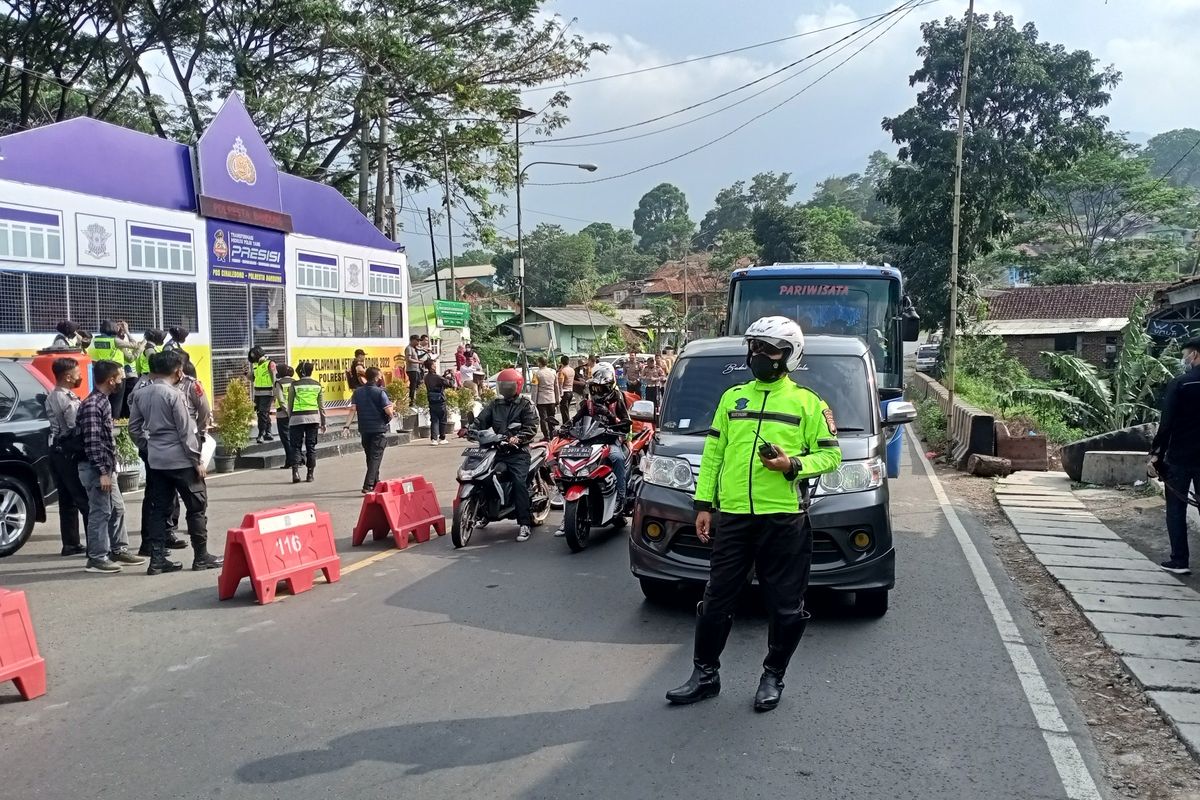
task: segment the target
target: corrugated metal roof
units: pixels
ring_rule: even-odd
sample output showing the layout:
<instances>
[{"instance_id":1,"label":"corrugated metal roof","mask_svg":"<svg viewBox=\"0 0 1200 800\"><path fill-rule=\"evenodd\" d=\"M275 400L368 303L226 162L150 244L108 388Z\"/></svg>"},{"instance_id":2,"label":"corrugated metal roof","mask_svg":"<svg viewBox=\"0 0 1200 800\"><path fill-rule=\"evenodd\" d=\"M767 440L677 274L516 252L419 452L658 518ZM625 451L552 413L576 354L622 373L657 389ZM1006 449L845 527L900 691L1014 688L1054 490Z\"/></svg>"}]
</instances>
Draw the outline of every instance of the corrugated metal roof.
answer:
<instances>
[{"instance_id":1,"label":"corrugated metal roof","mask_svg":"<svg viewBox=\"0 0 1200 800\"><path fill-rule=\"evenodd\" d=\"M621 323L603 314L585 309L543 307L530 307L528 310L558 324L570 327L614 326Z\"/></svg>"},{"instance_id":2,"label":"corrugated metal roof","mask_svg":"<svg viewBox=\"0 0 1200 800\"><path fill-rule=\"evenodd\" d=\"M1100 319L1127 316L1138 298L1149 295L1167 285L1162 283L1094 283L1085 284L1033 286L1009 289L997 296L988 299L987 319L997 321L1014 321L1036 319L1065 321L1089 317Z\"/></svg>"},{"instance_id":3,"label":"corrugated metal roof","mask_svg":"<svg viewBox=\"0 0 1200 800\"><path fill-rule=\"evenodd\" d=\"M480 265L456 265L454 269L454 277L456 281L494 276L496 272L495 266L488 264ZM433 282L437 280L450 280L450 267L443 267L439 271L424 278L423 282Z\"/></svg>"},{"instance_id":4,"label":"corrugated metal roof","mask_svg":"<svg viewBox=\"0 0 1200 800\"><path fill-rule=\"evenodd\" d=\"M989 320L981 323L980 333L987 335L1012 336L1030 336L1051 335L1063 333L1092 333L1121 331L1128 322L1128 318L1118 317L1100 318L1050 319Z\"/></svg>"}]
</instances>

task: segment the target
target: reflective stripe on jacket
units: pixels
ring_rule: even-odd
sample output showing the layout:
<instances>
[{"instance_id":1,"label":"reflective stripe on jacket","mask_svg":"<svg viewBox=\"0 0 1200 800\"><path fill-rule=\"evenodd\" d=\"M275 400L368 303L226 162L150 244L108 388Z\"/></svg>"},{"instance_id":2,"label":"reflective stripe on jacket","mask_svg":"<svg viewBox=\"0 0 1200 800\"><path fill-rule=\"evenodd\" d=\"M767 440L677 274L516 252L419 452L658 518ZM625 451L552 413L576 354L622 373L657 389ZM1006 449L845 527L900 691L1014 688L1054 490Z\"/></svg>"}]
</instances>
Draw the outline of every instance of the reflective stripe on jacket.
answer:
<instances>
[{"instance_id":1,"label":"reflective stripe on jacket","mask_svg":"<svg viewBox=\"0 0 1200 800\"><path fill-rule=\"evenodd\" d=\"M87 352L90 358L94 361L102 360L114 362L124 367L126 360L123 351L117 347L115 337L99 335L93 337Z\"/></svg>"},{"instance_id":2,"label":"reflective stripe on jacket","mask_svg":"<svg viewBox=\"0 0 1200 800\"><path fill-rule=\"evenodd\" d=\"M827 404L814 392L786 377L770 384L755 380L729 389L722 396L713 418L712 428L706 438L695 495L695 506L702 511L715 505L725 513L747 514L796 513L801 510L796 481L838 469L841 459L833 416ZM759 459L758 448L764 441L774 444L788 456L799 459L800 471L793 475L767 469Z\"/></svg>"},{"instance_id":3,"label":"reflective stripe on jacket","mask_svg":"<svg viewBox=\"0 0 1200 800\"><path fill-rule=\"evenodd\" d=\"M253 376L254 394L257 396L273 394L273 379L271 373L272 362L268 359L264 357L253 364Z\"/></svg>"},{"instance_id":4,"label":"reflective stripe on jacket","mask_svg":"<svg viewBox=\"0 0 1200 800\"><path fill-rule=\"evenodd\" d=\"M325 414L323 406L323 390L319 382L311 378L301 378L292 383L288 390L290 424L294 426L306 424L325 424Z\"/></svg>"}]
</instances>

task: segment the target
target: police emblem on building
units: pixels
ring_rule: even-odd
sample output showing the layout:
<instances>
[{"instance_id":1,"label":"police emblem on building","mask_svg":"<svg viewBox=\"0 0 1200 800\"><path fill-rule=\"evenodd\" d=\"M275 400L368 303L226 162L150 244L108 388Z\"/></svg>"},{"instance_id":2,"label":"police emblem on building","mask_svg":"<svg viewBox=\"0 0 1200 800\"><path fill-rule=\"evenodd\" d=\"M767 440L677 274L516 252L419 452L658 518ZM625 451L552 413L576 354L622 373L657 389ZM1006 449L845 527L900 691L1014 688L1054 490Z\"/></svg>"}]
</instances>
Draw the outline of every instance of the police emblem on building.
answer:
<instances>
[{"instance_id":1,"label":"police emblem on building","mask_svg":"<svg viewBox=\"0 0 1200 800\"><path fill-rule=\"evenodd\" d=\"M241 137L236 137L233 146L227 155L226 162L227 172L232 180L250 186L254 186L257 179L255 166L249 155Z\"/></svg>"},{"instance_id":2,"label":"police emblem on building","mask_svg":"<svg viewBox=\"0 0 1200 800\"><path fill-rule=\"evenodd\" d=\"M108 241L112 236L111 232L101 224L91 223L82 230L87 243L85 250L86 254L97 259L105 258L110 255L107 247Z\"/></svg>"},{"instance_id":3,"label":"police emblem on building","mask_svg":"<svg viewBox=\"0 0 1200 800\"><path fill-rule=\"evenodd\" d=\"M225 261L229 253L229 248L225 238L225 232L219 229L214 232L214 239L212 245L212 254L220 261Z\"/></svg>"},{"instance_id":4,"label":"police emblem on building","mask_svg":"<svg viewBox=\"0 0 1200 800\"><path fill-rule=\"evenodd\" d=\"M348 288L353 291L357 291L361 287L362 275L362 269L361 264L355 262L347 261L346 268Z\"/></svg>"}]
</instances>

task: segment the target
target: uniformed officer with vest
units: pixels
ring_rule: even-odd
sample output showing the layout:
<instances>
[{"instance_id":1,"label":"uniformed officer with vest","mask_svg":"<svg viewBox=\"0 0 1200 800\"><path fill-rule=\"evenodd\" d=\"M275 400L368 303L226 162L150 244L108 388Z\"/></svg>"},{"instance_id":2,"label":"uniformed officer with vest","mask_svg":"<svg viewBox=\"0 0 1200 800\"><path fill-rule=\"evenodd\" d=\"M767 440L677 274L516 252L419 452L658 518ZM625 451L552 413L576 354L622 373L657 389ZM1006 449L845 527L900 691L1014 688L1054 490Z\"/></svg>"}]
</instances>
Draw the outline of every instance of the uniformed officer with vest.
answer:
<instances>
[{"instance_id":1,"label":"uniformed officer with vest","mask_svg":"<svg viewBox=\"0 0 1200 800\"><path fill-rule=\"evenodd\" d=\"M93 362L102 361L110 361L120 365L123 375L127 364L125 349L118 345L118 331L116 325L110 320L103 320L100 324L98 333L92 337L87 353ZM119 419L126 418L126 390L122 387L110 394L109 398L113 419Z\"/></svg>"},{"instance_id":2,"label":"uniformed officer with vest","mask_svg":"<svg viewBox=\"0 0 1200 800\"><path fill-rule=\"evenodd\" d=\"M144 345L139 354L134 361L134 369L139 379L151 374L150 363L150 356L157 352L163 347L166 336L165 331L154 329L146 331L144 335Z\"/></svg>"},{"instance_id":3,"label":"uniformed officer with vest","mask_svg":"<svg viewBox=\"0 0 1200 800\"><path fill-rule=\"evenodd\" d=\"M253 394L257 415L257 442L269 442L274 440L270 430L270 414L276 376L276 367L274 362L268 358L262 347L256 345L249 350L248 355L253 386Z\"/></svg>"},{"instance_id":4,"label":"uniformed officer with vest","mask_svg":"<svg viewBox=\"0 0 1200 800\"><path fill-rule=\"evenodd\" d=\"M765 593L769 616L768 651L754 704L756 711L769 711L779 704L786 668L805 630L808 614L803 607L812 557L812 534L802 501L799 482L837 469L842 461L832 411L816 393L795 383L789 374L798 368L804 349L804 335L797 322L776 315L757 320L746 330L747 362L755 380L727 390L719 401L705 445L695 495L696 533L703 542L713 541L709 581L698 610L692 678L666 695L671 703L687 705L720 693L719 658L731 629L736 602L752 566Z\"/></svg>"},{"instance_id":5,"label":"uniformed officer with vest","mask_svg":"<svg viewBox=\"0 0 1200 800\"><path fill-rule=\"evenodd\" d=\"M294 455L291 439L288 401L289 391L293 381L294 371L291 366L285 364L278 368L279 376L276 380L274 386L274 396L276 407L276 420L277 432L285 453L285 462L281 469L286 469L292 466Z\"/></svg>"},{"instance_id":6,"label":"uniformed officer with vest","mask_svg":"<svg viewBox=\"0 0 1200 800\"><path fill-rule=\"evenodd\" d=\"M303 361L296 367L297 378L288 389L288 404L290 435L293 454L291 463L293 484L300 482L301 454L304 453L307 470L305 482L314 482L318 434L326 432L326 417L323 405L323 390L320 383L313 378L314 364L309 361Z\"/></svg>"}]
</instances>

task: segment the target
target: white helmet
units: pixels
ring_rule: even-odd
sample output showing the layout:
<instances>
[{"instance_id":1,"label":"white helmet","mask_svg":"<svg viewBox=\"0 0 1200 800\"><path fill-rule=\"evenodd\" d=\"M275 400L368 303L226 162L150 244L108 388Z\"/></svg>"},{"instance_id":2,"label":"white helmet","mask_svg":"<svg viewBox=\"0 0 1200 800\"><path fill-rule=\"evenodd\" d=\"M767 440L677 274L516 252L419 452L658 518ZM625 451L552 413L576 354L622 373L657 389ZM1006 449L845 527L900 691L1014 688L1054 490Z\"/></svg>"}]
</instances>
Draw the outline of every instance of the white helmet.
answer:
<instances>
[{"instance_id":1,"label":"white helmet","mask_svg":"<svg viewBox=\"0 0 1200 800\"><path fill-rule=\"evenodd\" d=\"M610 390L615 384L616 380L614 367L610 364L606 362L599 362L593 369L589 379L589 383L595 386L603 386L606 390Z\"/></svg>"},{"instance_id":2,"label":"white helmet","mask_svg":"<svg viewBox=\"0 0 1200 800\"><path fill-rule=\"evenodd\" d=\"M743 337L748 346L752 340L762 341L784 351L787 371L791 372L798 368L804 349L804 334L799 324L788 318L781 316L769 316L758 319L748 327Z\"/></svg>"}]
</instances>

